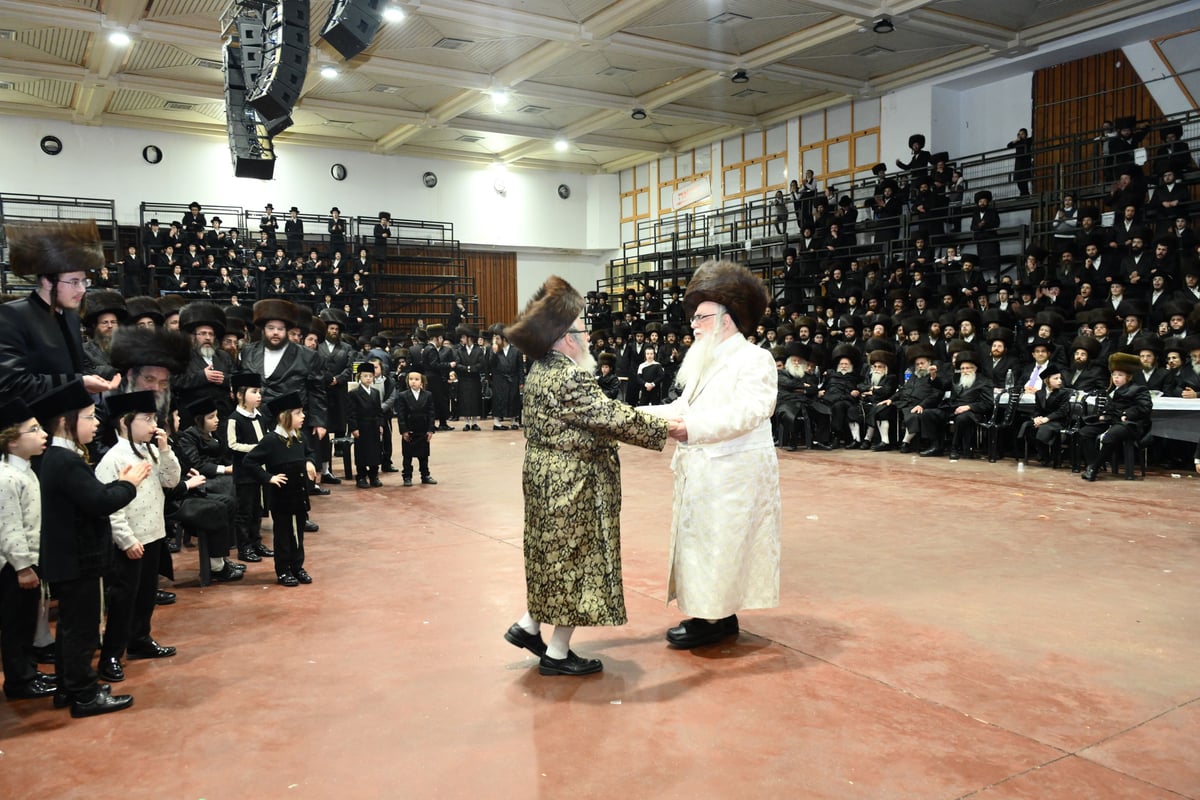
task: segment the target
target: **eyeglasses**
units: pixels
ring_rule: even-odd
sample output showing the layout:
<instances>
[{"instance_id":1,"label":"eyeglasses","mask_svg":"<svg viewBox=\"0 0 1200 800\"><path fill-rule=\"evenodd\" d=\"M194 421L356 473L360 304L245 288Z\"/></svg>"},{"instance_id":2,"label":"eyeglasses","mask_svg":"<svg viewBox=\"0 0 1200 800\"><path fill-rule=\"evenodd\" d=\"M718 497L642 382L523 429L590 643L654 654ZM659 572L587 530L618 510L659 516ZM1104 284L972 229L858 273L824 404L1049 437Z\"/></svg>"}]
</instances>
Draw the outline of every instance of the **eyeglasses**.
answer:
<instances>
[{"instance_id":1,"label":"eyeglasses","mask_svg":"<svg viewBox=\"0 0 1200 800\"><path fill-rule=\"evenodd\" d=\"M87 283L85 279L76 279L68 280L56 279L56 283L64 284L76 289L85 287Z\"/></svg>"},{"instance_id":2,"label":"eyeglasses","mask_svg":"<svg viewBox=\"0 0 1200 800\"><path fill-rule=\"evenodd\" d=\"M585 330L572 328L568 330L568 333L572 333L582 335L586 335L587 331Z\"/></svg>"},{"instance_id":3,"label":"eyeglasses","mask_svg":"<svg viewBox=\"0 0 1200 800\"><path fill-rule=\"evenodd\" d=\"M43 428L39 425L36 424L28 430L22 431L18 431L20 435L32 434L36 434L42 432Z\"/></svg>"},{"instance_id":4,"label":"eyeglasses","mask_svg":"<svg viewBox=\"0 0 1200 800\"><path fill-rule=\"evenodd\" d=\"M717 316L716 312L709 314L696 314L691 317L691 323L696 324L694 323L700 322L708 318Z\"/></svg>"},{"instance_id":5,"label":"eyeglasses","mask_svg":"<svg viewBox=\"0 0 1200 800\"><path fill-rule=\"evenodd\" d=\"M89 415L82 415L77 418L83 420L95 421L100 418L94 413Z\"/></svg>"}]
</instances>

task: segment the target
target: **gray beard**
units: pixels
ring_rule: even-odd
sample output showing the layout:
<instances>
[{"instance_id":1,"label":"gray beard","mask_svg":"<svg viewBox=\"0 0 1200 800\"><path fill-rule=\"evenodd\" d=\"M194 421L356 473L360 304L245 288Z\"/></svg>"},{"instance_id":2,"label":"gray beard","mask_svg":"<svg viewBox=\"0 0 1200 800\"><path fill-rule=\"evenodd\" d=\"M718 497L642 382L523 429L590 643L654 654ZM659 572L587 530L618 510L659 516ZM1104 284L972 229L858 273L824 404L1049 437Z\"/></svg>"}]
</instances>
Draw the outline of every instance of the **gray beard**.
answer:
<instances>
[{"instance_id":1,"label":"gray beard","mask_svg":"<svg viewBox=\"0 0 1200 800\"><path fill-rule=\"evenodd\" d=\"M960 386L962 390L968 390L972 388L976 380L976 375L973 374L969 376L960 376Z\"/></svg>"},{"instance_id":2,"label":"gray beard","mask_svg":"<svg viewBox=\"0 0 1200 800\"><path fill-rule=\"evenodd\" d=\"M784 371L790 376L797 379L805 377L807 373L806 365L799 365L785 364Z\"/></svg>"},{"instance_id":3,"label":"gray beard","mask_svg":"<svg viewBox=\"0 0 1200 800\"><path fill-rule=\"evenodd\" d=\"M211 345L205 344L200 347L199 351L202 357L207 361L211 362L215 354L215 348Z\"/></svg>"},{"instance_id":4,"label":"gray beard","mask_svg":"<svg viewBox=\"0 0 1200 800\"><path fill-rule=\"evenodd\" d=\"M594 357L590 351L584 350L583 354L574 360L577 367L580 371L590 375L595 375L597 370L597 363Z\"/></svg>"},{"instance_id":5,"label":"gray beard","mask_svg":"<svg viewBox=\"0 0 1200 800\"><path fill-rule=\"evenodd\" d=\"M872 387L878 387L881 383L885 375L880 373L872 372L870 378L870 382Z\"/></svg>"}]
</instances>

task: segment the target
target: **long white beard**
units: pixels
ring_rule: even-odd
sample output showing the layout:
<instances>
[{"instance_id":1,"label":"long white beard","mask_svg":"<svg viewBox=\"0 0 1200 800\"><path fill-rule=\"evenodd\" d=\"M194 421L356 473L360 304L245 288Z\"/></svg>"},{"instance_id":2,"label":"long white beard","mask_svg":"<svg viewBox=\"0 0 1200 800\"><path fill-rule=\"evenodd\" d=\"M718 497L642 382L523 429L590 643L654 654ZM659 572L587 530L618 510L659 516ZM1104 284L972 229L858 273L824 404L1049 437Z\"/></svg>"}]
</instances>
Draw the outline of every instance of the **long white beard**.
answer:
<instances>
[{"instance_id":1,"label":"long white beard","mask_svg":"<svg viewBox=\"0 0 1200 800\"><path fill-rule=\"evenodd\" d=\"M968 390L972 388L976 380L976 374L972 374L970 375L962 375L960 378L960 385L962 390Z\"/></svg>"},{"instance_id":2,"label":"long white beard","mask_svg":"<svg viewBox=\"0 0 1200 800\"><path fill-rule=\"evenodd\" d=\"M676 385L681 387L698 385L715 361L715 350L720 343L713 332L701 337L693 344L684 358L676 376ZM722 307L713 319L712 332L719 331L725 312Z\"/></svg>"},{"instance_id":3,"label":"long white beard","mask_svg":"<svg viewBox=\"0 0 1200 800\"><path fill-rule=\"evenodd\" d=\"M807 373L807 368L805 364L794 365L790 363L786 363L784 368L785 372L791 377L799 379L804 377Z\"/></svg>"},{"instance_id":4,"label":"long white beard","mask_svg":"<svg viewBox=\"0 0 1200 800\"><path fill-rule=\"evenodd\" d=\"M880 373L872 372L870 378L870 382L872 387L878 387L881 383L886 374Z\"/></svg>"},{"instance_id":5,"label":"long white beard","mask_svg":"<svg viewBox=\"0 0 1200 800\"><path fill-rule=\"evenodd\" d=\"M595 358L590 351L585 350L582 355L575 359L576 365L580 371L590 375L596 375L597 363Z\"/></svg>"}]
</instances>

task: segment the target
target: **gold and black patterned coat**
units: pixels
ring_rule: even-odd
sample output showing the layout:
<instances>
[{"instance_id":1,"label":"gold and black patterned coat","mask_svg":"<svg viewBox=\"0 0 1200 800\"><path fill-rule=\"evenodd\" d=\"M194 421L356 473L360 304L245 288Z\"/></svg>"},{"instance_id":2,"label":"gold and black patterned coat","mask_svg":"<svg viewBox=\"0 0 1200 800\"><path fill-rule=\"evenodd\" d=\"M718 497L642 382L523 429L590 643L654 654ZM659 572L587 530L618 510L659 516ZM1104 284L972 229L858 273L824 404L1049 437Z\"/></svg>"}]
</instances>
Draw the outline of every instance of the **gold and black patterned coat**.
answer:
<instances>
[{"instance_id":1,"label":"gold and black patterned coat","mask_svg":"<svg viewBox=\"0 0 1200 800\"><path fill-rule=\"evenodd\" d=\"M605 397L593 376L583 373L567 356L553 350L532 366L525 385L523 422L526 445L523 474L525 505L524 547L529 611L535 620L554 625L620 625L626 622L620 550L621 486L618 441L662 451L667 438L667 422Z\"/></svg>"}]
</instances>

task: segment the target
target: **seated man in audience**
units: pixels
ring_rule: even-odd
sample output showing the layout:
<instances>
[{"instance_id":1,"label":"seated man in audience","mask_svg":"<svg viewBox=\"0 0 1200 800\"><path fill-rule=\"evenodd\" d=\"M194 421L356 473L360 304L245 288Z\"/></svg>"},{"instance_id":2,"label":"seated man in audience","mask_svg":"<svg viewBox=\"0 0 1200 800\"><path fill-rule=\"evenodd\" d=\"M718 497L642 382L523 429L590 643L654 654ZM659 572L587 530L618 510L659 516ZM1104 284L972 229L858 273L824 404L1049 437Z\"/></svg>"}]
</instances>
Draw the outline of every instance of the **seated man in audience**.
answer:
<instances>
[{"instance_id":1,"label":"seated man in audience","mask_svg":"<svg viewBox=\"0 0 1200 800\"><path fill-rule=\"evenodd\" d=\"M1091 336L1079 336L1072 341L1069 348L1071 355L1071 363L1061 376L1061 383L1064 387L1088 394L1094 394L1104 391L1108 382L1108 375L1100 359L1101 341ZM1043 373L1043 386L1045 378Z\"/></svg>"},{"instance_id":2,"label":"seated man in audience","mask_svg":"<svg viewBox=\"0 0 1200 800\"><path fill-rule=\"evenodd\" d=\"M1173 396L1176 391L1174 376L1159 363L1165 358L1163 341L1157 335L1147 335L1137 340L1137 355L1143 368L1133 376L1135 383L1145 386L1155 396L1165 395Z\"/></svg>"},{"instance_id":3,"label":"seated man in audience","mask_svg":"<svg viewBox=\"0 0 1200 800\"><path fill-rule=\"evenodd\" d=\"M900 448L900 453L910 453L914 451L913 443L920 431L920 416L929 408L938 408L942 403L944 394L949 387L949 382L937 376L934 349L923 343L909 347L905 354L909 364L914 369L913 374L896 392L892 397L878 404L882 406L893 406L898 410L905 432Z\"/></svg>"},{"instance_id":4,"label":"seated man in audience","mask_svg":"<svg viewBox=\"0 0 1200 800\"><path fill-rule=\"evenodd\" d=\"M1140 371L1141 363L1137 357L1127 353L1116 353L1108 359L1112 388L1107 395L1107 402L1103 410L1080 429L1079 435L1083 448L1086 467L1081 477L1086 481L1095 481L1099 467L1114 448L1122 447L1126 441L1136 442L1149 430L1152 405L1151 395L1146 387L1135 383L1134 376Z\"/></svg>"},{"instance_id":5,"label":"seated man in audience","mask_svg":"<svg viewBox=\"0 0 1200 800\"><path fill-rule=\"evenodd\" d=\"M860 382L857 388L859 402L850 408L851 430L853 435L855 426L861 430L861 449L878 452L891 449L895 416L889 405L881 404L893 396L899 385L899 378L893 371L896 361L895 354L885 348L868 352L869 370L867 378ZM874 442L878 430L878 441Z\"/></svg>"},{"instance_id":6,"label":"seated man in audience","mask_svg":"<svg viewBox=\"0 0 1200 800\"><path fill-rule=\"evenodd\" d=\"M949 397L940 407L928 409L919 416L922 435L931 442L930 447L920 452L921 457L936 457L942 455L942 443L948 421L955 422L949 458L957 461L965 451L969 457L974 457L974 444L977 426L988 419L993 411L994 399L992 382L979 372L979 358L972 348L958 351L955 359L961 376L951 389Z\"/></svg>"}]
</instances>

